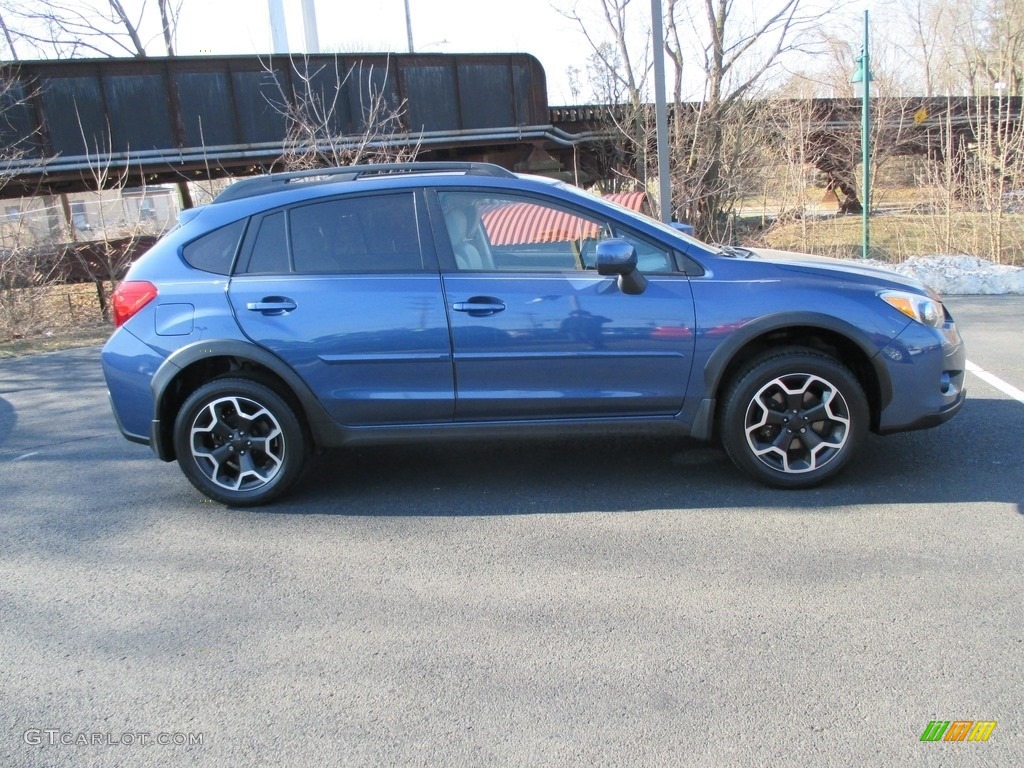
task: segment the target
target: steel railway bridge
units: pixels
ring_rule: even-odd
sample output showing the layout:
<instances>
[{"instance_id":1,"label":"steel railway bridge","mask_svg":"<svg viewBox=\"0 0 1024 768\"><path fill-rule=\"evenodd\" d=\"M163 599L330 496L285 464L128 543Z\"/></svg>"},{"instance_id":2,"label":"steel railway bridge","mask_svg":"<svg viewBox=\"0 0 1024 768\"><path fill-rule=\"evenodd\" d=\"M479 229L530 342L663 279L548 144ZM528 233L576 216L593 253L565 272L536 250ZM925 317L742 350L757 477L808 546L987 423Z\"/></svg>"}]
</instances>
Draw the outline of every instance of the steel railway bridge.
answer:
<instances>
[{"instance_id":1,"label":"steel railway bridge","mask_svg":"<svg viewBox=\"0 0 1024 768\"><path fill-rule=\"evenodd\" d=\"M0 197L49 195L93 189L116 183L131 186L177 182L189 206L187 181L252 174L278 169L299 141L293 129L297 115L323 139L317 149L324 159L353 148L393 149L418 147L420 160L458 159L494 162L514 170L593 180L611 175L608 149L614 138L606 106L549 107L543 68L534 57L523 54L347 54L343 55L194 57L13 62L0 65ZM891 153L926 154L953 163L954 174L975 140L979 124L1019 125L1021 98L910 98L876 116L876 145ZM860 210L853 169L858 159L861 102L857 99L821 99L787 106L806 110L805 156L826 175L848 211ZM384 131L376 121L382 111L399 118Z\"/></svg>"}]
</instances>

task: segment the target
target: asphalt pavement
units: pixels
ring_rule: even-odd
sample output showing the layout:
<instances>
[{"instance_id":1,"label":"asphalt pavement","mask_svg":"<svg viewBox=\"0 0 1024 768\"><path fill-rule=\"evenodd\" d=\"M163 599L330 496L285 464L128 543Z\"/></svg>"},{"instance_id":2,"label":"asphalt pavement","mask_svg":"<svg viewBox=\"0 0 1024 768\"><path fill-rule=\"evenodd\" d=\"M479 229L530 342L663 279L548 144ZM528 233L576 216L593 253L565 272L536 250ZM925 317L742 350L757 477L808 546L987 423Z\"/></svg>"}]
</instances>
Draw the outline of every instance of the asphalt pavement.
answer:
<instances>
[{"instance_id":1,"label":"asphalt pavement","mask_svg":"<svg viewBox=\"0 0 1024 768\"><path fill-rule=\"evenodd\" d=\"M742 478L719 449L689 441L619 439L359 449L318 456L291 496L265 509L228 509L203 499L176 469L120 437L112 420L94 347L0 362L0 766L481 766L820 766L1013 765L1024 760L1024 589L1024 404L972 374L966 407L953 421L934 430L871 439L858 462L833 484L803 493L769 490ZM1024 389L1024 297L949 298L975 364L1017 389ZM934 721L996 721L986 742L921 742L921 734Z\"/></svg>"}]
</instances>

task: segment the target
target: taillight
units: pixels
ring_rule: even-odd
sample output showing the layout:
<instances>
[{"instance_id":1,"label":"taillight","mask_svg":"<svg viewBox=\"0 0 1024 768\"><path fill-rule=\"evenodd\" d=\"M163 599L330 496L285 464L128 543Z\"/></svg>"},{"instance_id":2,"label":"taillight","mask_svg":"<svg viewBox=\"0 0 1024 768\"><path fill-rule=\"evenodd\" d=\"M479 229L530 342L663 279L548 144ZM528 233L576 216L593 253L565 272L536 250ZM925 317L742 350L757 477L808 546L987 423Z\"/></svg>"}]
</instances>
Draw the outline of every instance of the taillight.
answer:
<instances>
[{"instance_id":1,"label":"taillight","mask_svg":"<svg viewBox=\"0 0 1024 768\"><path fill-rule=\"evenodd\" d=\"M115 327L119 327L132 317L158 295L157 287L148 281L126 281L120 283L112 295L112 301Z\"/></svg>"}]
</instances>

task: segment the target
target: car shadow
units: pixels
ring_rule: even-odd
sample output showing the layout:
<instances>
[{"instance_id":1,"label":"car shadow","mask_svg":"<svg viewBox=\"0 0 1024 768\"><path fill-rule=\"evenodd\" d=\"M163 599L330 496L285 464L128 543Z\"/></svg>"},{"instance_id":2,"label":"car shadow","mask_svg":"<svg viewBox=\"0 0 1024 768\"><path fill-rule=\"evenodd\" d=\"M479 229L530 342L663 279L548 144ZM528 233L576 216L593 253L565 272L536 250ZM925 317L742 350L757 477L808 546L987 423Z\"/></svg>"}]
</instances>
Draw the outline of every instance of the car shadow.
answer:
<instances>
[{"instance_id":1,"label":"car shadow","mask_svg":"<svg viewBox=\"0 0 1024 768\"><path fill-rule=\"evenodd\" d=\"M0 448L2 448L14 431L15 426L17 422L17 414L16 410L10 402L0 395Z\"/></svg>"},{"instance_id":2,"label":"car shadow","mask_svg":"<svg viewBox=\"0 0 1024 768\"><path fill-rule=\"evenodd\" d=\"M792 511L842 510L865 504L899 504L1000 502L1013 504L1024 515L1024 461L1018 438L1024 428L1024 406L1009 400L970 400L955 420L935 429L881 437L870 435L855 464L826 486L803 491L785 491L765 487L743 476L718 447L692 440L612 437L548 441L482 442L333 450L315 458L290 496L262 509L268 513L394 516L475 516L727 508L786 509Z\"/></svg>"}]
</instances>

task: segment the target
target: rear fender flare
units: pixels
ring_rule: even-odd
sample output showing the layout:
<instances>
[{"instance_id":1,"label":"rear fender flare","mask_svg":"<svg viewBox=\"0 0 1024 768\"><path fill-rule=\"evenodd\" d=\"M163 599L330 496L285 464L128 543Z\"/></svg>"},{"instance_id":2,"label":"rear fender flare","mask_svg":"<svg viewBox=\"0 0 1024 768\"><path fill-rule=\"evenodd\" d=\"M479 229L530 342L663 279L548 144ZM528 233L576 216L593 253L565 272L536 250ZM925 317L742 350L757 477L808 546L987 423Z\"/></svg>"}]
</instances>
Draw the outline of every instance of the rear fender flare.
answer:
<instances>
[{"instance_id":1,"label":"rear fender flare","mask_svg":"<svg viewBox=\"0 0 1024 768\"><path fill-rule=\"evenodd\" d=\"M168 388L180 373L198 360L214 357L227 357L253 362L267 369L282 380L297 400L303 411L302 415L315 443L324 444L328 433L325 427L333 421L308 386L285 362L270 352L253 344L233 339L199 341L180 348L170 355L161 365L152 378L150 387L154 396L153 435L154 446L161 458L165 458L157 432L163 400Z\"/></svg>"}]
</instances>

